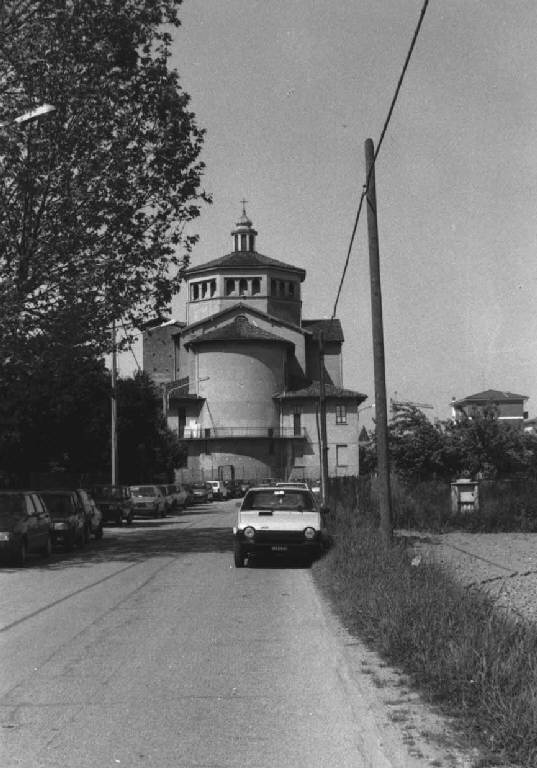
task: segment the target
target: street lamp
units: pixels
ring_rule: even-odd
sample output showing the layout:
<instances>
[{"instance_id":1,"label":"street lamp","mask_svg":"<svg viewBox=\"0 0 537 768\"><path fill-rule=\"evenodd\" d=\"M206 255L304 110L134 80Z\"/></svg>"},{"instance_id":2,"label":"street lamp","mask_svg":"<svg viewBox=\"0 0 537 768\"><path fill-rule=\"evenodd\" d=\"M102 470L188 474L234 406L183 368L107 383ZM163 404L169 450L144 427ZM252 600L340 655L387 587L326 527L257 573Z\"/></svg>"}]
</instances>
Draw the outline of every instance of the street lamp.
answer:
<instances>
[{"instance_id":1,"label":"street lamp","mask_svg":"<svg viewBox=\"0 0 537 768\"><path fill-rule=\"evenodd\" d=\"M0 129L13 124L18 125L25 125L34 121L36 121L43 117L56 111L56 107L50 104L43 104L21 115L16 117L9 121L0 123Z\"/></svg>"},{"instance_id":2,"label":"street lamp","mask_svg":"<svg viewBox=\"0 0 537 768\"><path fill-rule=\"evenodd\" d=\"M13 122L17 124L21 125L37 120L46 115L56 111L56 109L53 105L49 104L43 104L36 108L27 112L22 115L15 118Z\"/></svg>"}]
</instances>

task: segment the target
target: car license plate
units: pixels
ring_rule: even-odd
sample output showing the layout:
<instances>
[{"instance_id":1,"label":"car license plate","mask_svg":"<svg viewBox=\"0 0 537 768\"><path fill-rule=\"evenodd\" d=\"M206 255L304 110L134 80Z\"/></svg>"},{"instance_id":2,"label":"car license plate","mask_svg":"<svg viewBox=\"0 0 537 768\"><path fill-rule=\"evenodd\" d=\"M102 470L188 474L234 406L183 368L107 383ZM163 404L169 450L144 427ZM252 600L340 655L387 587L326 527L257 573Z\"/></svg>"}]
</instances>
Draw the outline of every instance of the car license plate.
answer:
<instances>
[{"instance_id":1,"label":"car license plate","mask_svg":"<svg viewBox=\"0 0 537 768\"><path fill-rule=\"evenodd\" d=\"M282 552L287 551L287 546L279 545L275 545L271 546L271 551L273 551Z\"/></svg>"}]
</instances>

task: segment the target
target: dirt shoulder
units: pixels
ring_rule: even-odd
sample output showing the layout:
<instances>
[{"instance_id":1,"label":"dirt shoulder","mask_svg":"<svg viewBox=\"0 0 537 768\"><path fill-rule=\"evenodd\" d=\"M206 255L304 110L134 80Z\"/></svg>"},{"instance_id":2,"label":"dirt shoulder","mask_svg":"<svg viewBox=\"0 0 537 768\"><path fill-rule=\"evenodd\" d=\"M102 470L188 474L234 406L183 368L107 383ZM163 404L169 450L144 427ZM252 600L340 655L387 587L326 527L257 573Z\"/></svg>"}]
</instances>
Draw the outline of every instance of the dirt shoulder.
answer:
<instances>
[{"instance_id":1,"label":"dirt shoulder","mask_svg":"<svg viewBox=\"0 0 537 768\"><path fill-rule=\"evenodd\" d=\"M493 597L498 608L509 610L514 614L532 621L537 621L537 533L472 533L458 532L429 535L412 531L399 531L398 535L408 537L413 543L417 556L432 558L450 571L456 580L465 586L474 586L486 592Z\"/></svg>"}]
</instances>

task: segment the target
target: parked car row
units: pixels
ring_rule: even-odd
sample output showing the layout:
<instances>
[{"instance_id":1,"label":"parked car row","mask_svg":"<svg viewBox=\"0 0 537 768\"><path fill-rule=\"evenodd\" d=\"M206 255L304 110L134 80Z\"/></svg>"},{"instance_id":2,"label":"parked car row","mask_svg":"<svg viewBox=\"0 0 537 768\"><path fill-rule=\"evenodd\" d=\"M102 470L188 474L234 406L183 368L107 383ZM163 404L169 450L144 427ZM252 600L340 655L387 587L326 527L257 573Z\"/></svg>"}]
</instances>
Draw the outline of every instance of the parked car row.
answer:
<instances>
[{"instance_id":1,"label":"parked car row","mask_svg":"<svg viewBox=\"0 0 537 768\"><path fill-rule=\"evenodd\" d=\"M60 546L67 550L71 550L74 546L85 547L91 535L98 539L103 535L101 512L89 494L81 489L76 490L49 490L37 492L24 490L0 491L0 557L11 561L20 566L24 565L29 554L50 555L54 546Z\"/></svg>"},{"instance_id":2,"label":"parked car row","mask_svg":"<svg viewBox=\"0 0 537 768\"><path fill-rule=\"evenodd\" d=\"M96 539L102 539L104 524L131 525L135 517L161 517L185 508L196 500L190 488L180 484L128 486L103 484L84 489L55 489L35 491L25 490L0 490L0 559L23 567L29 554L49 556L54 547L69 551L75 547L84 548L92 535Z\"/></svg>"}]
</instances>

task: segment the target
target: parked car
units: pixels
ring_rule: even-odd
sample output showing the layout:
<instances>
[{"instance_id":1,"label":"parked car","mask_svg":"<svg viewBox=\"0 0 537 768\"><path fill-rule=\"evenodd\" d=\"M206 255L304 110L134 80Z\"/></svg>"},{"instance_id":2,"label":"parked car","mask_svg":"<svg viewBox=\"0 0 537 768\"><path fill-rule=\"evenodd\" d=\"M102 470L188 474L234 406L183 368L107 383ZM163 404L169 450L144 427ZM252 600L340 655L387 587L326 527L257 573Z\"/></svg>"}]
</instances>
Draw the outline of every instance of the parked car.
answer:
<instances>
[{"instance_id":1,"label":"parked car","mask_svg":"<svg viewBox=\"0 0 537 768\"><path fill-rule=\"evenodd\" d=\"M113 523L120 526L125 522L128 526L132 523L134 516L134 505L132 495L128 486L118 485L99 485L92 488L90 492L97 506L101 511L103 523Z\"/></svg>"},{"instance_id":2,"label":"parked car","mask_svg":"<svg viewBox=\"0 0 537 768\"><path fill-rule=\"evenodd\" d=\"M21 567L25 565L28 554L39 553L46 557L51 554L53 530L51 516L39 495L35 493L26 491L0 491L0 557L12 562Z\"/></svg>"},{"instance_id":3,"label":"parked car","mask_svg":"<svg viewBox=\"0 0 537 768\"><path fill-rule=\"evenodd\" d=\"M183 488L186 494L186 501L185 506L188 507L194 504L194 498L191 484L183 484Z\"/></svg>"},{"instance_id":4,"label":"parked car","mask_svg":"<svg viewBox=\"0 0 537 768\"><path fill-rule=\"evenodd\" d=\"M192 494L193 504L202 503L207 503L213 499L212 487L208 486L208 484L204 482L200 482L191 484L190 489Z\"/></svg>"},{"instance_id":5,"label":"parked car","mask_svg":"<svg viewBox=\"0 0 537 768\"><path fill-rule=\"evenodd\" d=\"M224 484L227 490L228 498L237 498L241 496L240 481L236 480L225 480Z\"/></svg>"},{"instance_id":6,"label":"parked car","mask_svg":"<svg viewBox=\"0 0 537 768\"><path fill-rule=\"evenodd\" d=\"M103 519L101 511L88 491L84 489L76 489L76 492L84 510L86 522L87 536L93 535L97 539L101 539L103 536Z\"/></svg>"},{"instance_id":7,"label":"parked car","mask_svg":"<svg viewBox=\"0 0 537 768\"><path fill-rule=\"evenodd\" d=\"M239 490L239 496L244 496L247 491L256 484L254 482L250 480L239 480L235 482L239 483L238 484Z\"/></svg>"},{"instance_id":8,"label":"parked car","mask_svg":"<svg viewBox=\"0 0 537 768\"><path fill-rule=\"evenodd\" d=\"M219 480L209 480L208 485L212 488L213 499L218 500L223 500L228 498L228 490L223 481Z\"/></svg>"},{"instance_id":9,"label":"parked car","mask_svg":"<svg viewBox=\"0 0 537 768\"><path fill-rule=\"evenodd\" d=\"M175 489L173 485L167 484L165 485L159 485L158 487L163 495L164 501L164 509L165 515L171 512L175 507Z\"/></svg>"},{"instance_id":10,"label":"parked car","mask_svg":"<svg viewBox=\"0 0 537 768\"><path fill-rule=\"evenodd\" d=\"M76 545L83 548L87 542L87 530L85 514L76 492L71 490L53 489L39 492L52 518L53 526L53 546L62 545L68 552Z\"/></svg>"},{"instance_id":11,"label":"parked car","mask_svg":"<svg viewBox=\"0 0 537 768\"><path fill-rule=\"evenodd\" d=\"M246 559L255 554L290 554L311 561L319 556L329 541L323 519L328 510L321 510L319 503L309 489L293 487L286 488L275 485L252 488L248 491L239 507L236 525L233 529L234 541L234 562L236 567L244 567Z\"/></svg>"},{"instance_id":12,"label":"parked car","mask_svg":"<svg viewBox=\"0 0 537 768\"><path fill-rule=\"evenodd\" d=\"M165 504L165 498L160 488L156 485L139 485L130 487L133 499L135 516L140 517L164 517L166 513Z\"/></svg>"},{"instance_id":13,"label":"parked car","mask_svg":"<svg viewBox=\"0 0 537 768\"><path fill-rule=\"evenodd\" d=\"M187 491L186 487L178 483L169 486L174 489L174 494L173 492L175 509L180 509L184 510L188 505L189 492Z\"/></svg>"},{"instance_id":14,"label":"parked car","mask_svg":"<svg viewBox=\"0 0 537 768\"><path fill-rule=\"evenodd\" d=\"M315 479L310 481L310 488L313 493L320 496L321 492L321 482L319 479Z\"/></svg>"}]
</instances>

